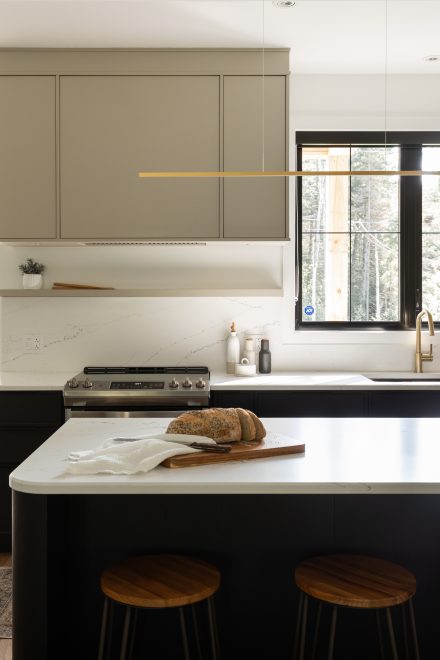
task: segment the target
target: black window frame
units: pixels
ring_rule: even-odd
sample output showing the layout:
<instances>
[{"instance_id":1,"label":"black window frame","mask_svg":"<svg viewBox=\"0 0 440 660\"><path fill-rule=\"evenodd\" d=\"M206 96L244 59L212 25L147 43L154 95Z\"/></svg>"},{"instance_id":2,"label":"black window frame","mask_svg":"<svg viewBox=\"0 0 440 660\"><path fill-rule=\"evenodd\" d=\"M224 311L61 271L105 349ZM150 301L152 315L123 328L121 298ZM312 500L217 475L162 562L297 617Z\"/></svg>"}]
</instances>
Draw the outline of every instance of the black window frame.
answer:
<instances>
[{"instance_id":1,"label":"black window frame","mask_svg":"<svg viewBox=\"0 0 440 660\"><path fill-rule=\"evenodd\" d=\"M399 201L400 223L400 320L392 322L324 321L306 322L302 318L302 177L297 177L296 181L295 280L295 329L300 330L409 330L414 329L417 314L421 311L422 289L422 177L400 177L400 197ZM422 148L428 146L440 146L440 132L434 131L387 132L386 139L383 131L362 132L356 131L298 131L296 135L297 170L302 171L302 148L312 146L400 146L400 170L421 170ZM435 323L435 327L440 327L440 321Z\"/></svg>"}]
</instances>

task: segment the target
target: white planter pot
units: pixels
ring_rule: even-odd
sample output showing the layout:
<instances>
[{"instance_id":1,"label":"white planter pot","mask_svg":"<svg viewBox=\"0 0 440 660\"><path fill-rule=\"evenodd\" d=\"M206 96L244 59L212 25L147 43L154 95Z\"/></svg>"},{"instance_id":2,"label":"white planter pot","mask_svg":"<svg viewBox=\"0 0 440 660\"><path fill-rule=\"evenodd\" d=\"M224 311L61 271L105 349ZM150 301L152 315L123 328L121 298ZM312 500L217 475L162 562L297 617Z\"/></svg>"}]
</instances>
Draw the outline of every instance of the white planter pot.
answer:
<instances>
[{"instance_id":1,"label":"white planter pot","mask_svg":"<svg viewBox=\"0 0 440 660\"><path fill-rule=\"evenodd\" d=\"M40 289L42 286L42 274L23 274L22 285L24 289Z\"/></svg>"}]
</instances>

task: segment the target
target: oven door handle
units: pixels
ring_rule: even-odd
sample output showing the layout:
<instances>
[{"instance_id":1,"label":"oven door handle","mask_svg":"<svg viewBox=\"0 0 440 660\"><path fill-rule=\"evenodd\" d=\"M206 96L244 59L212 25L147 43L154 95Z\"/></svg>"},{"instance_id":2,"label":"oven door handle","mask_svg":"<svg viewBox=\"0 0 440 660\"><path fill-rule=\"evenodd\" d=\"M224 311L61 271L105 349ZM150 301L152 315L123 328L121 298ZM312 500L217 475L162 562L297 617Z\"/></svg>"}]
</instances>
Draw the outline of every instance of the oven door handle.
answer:
<instances>
[{"instance_id":1,"label":"oven door handle","mask_svg":"<svg viewBox=\"0 0 440 660\"><path fill-rule=\"evenodd\" d=\"M65 419L66 421L71 418L124 418L170 418L177 417L189 410L162 410L158 411L150 410L132 410L128 411L120 410L78 410L70 408L65 408Z\"/></svg>"}]
</instances>

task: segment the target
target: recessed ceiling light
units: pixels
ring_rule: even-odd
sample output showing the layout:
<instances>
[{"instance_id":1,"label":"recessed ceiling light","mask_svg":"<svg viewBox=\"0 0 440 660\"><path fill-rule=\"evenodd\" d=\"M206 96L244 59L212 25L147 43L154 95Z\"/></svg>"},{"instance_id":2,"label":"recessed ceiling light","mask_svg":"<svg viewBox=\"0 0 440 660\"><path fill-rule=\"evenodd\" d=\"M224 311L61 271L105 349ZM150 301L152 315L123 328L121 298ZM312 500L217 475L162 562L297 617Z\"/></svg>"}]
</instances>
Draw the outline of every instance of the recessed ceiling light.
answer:
<instances>
[{"instance_id":1,"label":"recessed ceiling light","mask_svg":"<svg viewBox=\"0 0 440 660\"><path fill-rule=\"evenodd\" d=\"M428 55L423 58L424 61L431 62L435 62L440 60L440 55Z\"/></svg>"},{"instance_id":2,"label":"recessed ceiling light","mask_svg":"<svg viewBox=\"0 0 440 660\"><path fill-rule=\"evenodd\" d=\"M286 8L293 7L296 3L292 0L272 0L273 7L274 6L280 8Z\"/></svg>"}]
</instances>

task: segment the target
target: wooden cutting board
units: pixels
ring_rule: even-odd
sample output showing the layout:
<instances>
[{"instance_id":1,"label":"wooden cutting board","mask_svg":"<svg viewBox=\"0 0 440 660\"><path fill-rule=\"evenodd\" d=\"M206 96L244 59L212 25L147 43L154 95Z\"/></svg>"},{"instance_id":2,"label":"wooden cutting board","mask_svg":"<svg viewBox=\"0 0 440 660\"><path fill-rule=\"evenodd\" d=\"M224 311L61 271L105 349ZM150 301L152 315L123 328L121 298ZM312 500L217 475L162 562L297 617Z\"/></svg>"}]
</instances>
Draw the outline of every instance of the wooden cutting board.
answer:
<instances>
[{"instance_id":1,"label":"wooden cutting board","mask_svg":"<svg viewBox=\"0 0 440 660\"><path fill-rule=\"evenodd\" d=\"M224 453L218 453L201 451L196 453L177 455L166 459L162 463L163 466L170 468L192 467L195 466L246 460L276 456L297 454L305 452L305 444L283 435L274 433L270 433L259 443L231 443L231 448L230 452Z\"/></svg>"}]
</instances>

